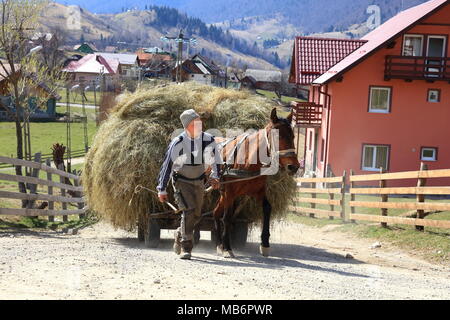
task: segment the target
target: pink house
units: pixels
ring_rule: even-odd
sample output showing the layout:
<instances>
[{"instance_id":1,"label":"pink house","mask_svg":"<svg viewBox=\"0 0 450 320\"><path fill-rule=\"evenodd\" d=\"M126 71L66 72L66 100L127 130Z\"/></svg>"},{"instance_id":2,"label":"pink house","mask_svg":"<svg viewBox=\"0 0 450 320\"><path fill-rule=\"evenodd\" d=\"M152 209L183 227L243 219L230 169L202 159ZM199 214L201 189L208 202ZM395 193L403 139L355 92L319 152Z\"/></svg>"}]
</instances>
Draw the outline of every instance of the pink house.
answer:
<instances>
[{"instance_id":1,"label":"pink house","mask_svg":"<svg viewBox=\"0 0 450 320\"><path fill-rule=\"evenodd\" d=\"M343 40L296 37L289 82L309 86L309 102L295 104L297 126L306 127L304 156L306 173L323 177L330 174L339 175L353 168L356 175L379 172L382 167L386 172L417 171L423 161L432 169L450 168L450 42L450 0L432 0L418 6L405 10L359 40ZM437 184L450 182L439 180Z\"/></svg>"}]
</instances>

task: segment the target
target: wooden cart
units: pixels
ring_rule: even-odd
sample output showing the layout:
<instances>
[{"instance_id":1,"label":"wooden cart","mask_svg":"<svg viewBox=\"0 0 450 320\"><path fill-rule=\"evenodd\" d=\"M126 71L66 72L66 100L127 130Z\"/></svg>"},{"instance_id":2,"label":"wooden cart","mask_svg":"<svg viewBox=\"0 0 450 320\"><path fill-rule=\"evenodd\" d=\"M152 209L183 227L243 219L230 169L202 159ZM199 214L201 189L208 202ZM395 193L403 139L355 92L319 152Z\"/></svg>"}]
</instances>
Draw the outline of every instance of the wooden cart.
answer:
<instances>
[{"instance_id":1,"label":"wooden cart","mask_svg":"<svg viewBox=\"0 0 450 320\"><path fill-rule=\"evenodd\" d=\"M160 242L160 235L161 229L176 230L180 225L181 215L170 212L162 212L160 213L150 213L147 218L147 226L145 229L145 223L139 222L138 229L138 236L139 240L145 242L146 246L150 248L157 248ZM250 221L246 219L241 219L237 218L233 223L231 235L232 246L238 248L246 245ZM200 240L200 231L211 231L211 239L215 244L214 219L206 213L199 224L194 233L194 244L198 244Z\"/></svg>"}]
</instances>

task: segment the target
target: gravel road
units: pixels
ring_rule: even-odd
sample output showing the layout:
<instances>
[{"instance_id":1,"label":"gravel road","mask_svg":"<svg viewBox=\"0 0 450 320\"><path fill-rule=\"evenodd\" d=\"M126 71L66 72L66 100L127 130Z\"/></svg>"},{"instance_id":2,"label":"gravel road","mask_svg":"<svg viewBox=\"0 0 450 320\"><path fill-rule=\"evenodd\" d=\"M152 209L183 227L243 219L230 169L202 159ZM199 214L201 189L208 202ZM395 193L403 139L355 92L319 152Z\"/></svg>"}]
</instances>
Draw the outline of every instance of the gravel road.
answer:
<instances>
[{"instance_id":1,"label":"gravel road","mask_svg":"<svg viewBox=\"0 0 450 320\"><path fill-rule=\"evenodd\" d=\"M193 258L190 262L178 259L172 251L172 232L161 232L164 238L159 249L146 249L143 244L138 242L135 234L113 229L103 222L81 230L75 236L51 231L0 231L0 299L262 299L450 299L450 267L446 265L434 265L385 244L381 248L371 249L372 241L353 238L350 234L333 231L333 226L317 228L286 222L278 222L272 229L272 257L265 258L258 255L258 229L250 233L250 242L244 250L236 250L237 258L230 260L217 256L209 240L209 233L202 233L202 241L194 250Z\"/></svg>"}]
</instances>

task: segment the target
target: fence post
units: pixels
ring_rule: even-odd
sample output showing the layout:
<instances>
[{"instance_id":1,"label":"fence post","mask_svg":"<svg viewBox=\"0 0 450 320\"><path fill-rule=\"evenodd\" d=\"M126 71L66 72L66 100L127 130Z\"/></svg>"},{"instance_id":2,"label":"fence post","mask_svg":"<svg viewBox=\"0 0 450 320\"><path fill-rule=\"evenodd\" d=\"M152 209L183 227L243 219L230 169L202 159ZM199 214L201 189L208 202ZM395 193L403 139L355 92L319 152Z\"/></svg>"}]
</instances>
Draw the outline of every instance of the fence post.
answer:
<instances>
[{"instance_id":1,"label":"fence post","mask_svg":"<svg viewBox=\"0 0 450 320\"><path fill-rule=\"evenodd\" d=\"M48 208L49 210L53 210L54 208L54 203L53 201L49 201L48 204ZM48 195L53 195L53 186L48 186ZM49 172L47 172L47 179L48 181L52 181L52 174ZM48 216L48 221L50 222L54 222L54 216ZM46 159L46 165L50 167L51 167L51 163L50 159Z\"/></svg>"},{"instance_id":2,"label":"fence post","mask_svg":"<svg viewBox=\"0 0 450 320\"><path fill-rule=\"evenodd\" d=\"M350 192L350 201L355 201L356 199L355 194ZM354 214L355 212L355 208L354 206L350 206L351 210L351 214ZM354 188L355 186L355 184L352 180L350 183L350 188ZM352 168L350 171L350 181L351 179L351 178L354 174L354 172ZM350 222L352 223L356 223L356 221L350 218Z\"/></svg>"},{"instance_id":3,"label":"fence post","mask_svg":"<svg viewBox=\"0 0 450 320\"><path fill-rule=\"evenodd\" d=\"M78 203L77 205L78 209L83 209L84 207L84 203ZM77 179L74 179L74 186L78 187L80 185ZM79 219L83 219L85 216L85 214L79 214ZM78 191L77 192L77 197L82 197L82 193ZM72 174L77 175L77 171L74 169L72 173Z\"/></svg>"},{"instance_id":4,"label":"fence post","mask_svg":"<svg viewBox=\"0 0 450 320\"><path fill-rule=\"evenodd\" d=\"M27 187L30 191L30 194L37 194L37 186L39 185L35 184L27 183ZM36 168L33 168L31 172L31 177L39 177L39 172L40 170ZM34 162L41 163L41 153L36 153L34 156ZM27 208L33 208L35 203L35 200L28 200L27 203Z\"/></svg>"},{"instance_id":5,"label":"fence post","mask_svg":"<svg viewBox=\"0 0 450 320\"><path fill-rule=\"evenodd\" d=\"M388 195L386 194L381 194L381 202L383 203L388 202ZM386 208L381 208L381 215L383 216L387 216L388 214L388 209ZM386 180L380 179L380 188L385 188L386 186ZM385 222L381 222L381 226L384 228L387 228L387 223ZM380 174L386 173L385 172L384 168L380 168Z\"/></svg>"},{"instance_id":6,"label":"fence post","mask_svg":"<svg viewBox=\"0 0 450 320\"><path fill-rule=\"evenodd\" d=\"M313 182L311 186L312 186L312 189L316 189L317 187L317 183L315 182ZM313 209L317 208L316 207L316 204L314 203L310 203L310 207ZM314 199L318 196L317 195L316 193L311 193L313 199ZM315 214L311 213L309 215L310 218L315 218ZM313 177L314 178L316 178L316 174L314 172Z\"/></svg>"},{"instance_id":7,"label":"fence post","mask_svg":"<svg viewBox=\"0 0 450 320\"><path fill-rule=\"evenodd\" d=\"M346 172L344 169L341 185L341 219L345 222L349 221L348 220L348 218L346 215L346 207L345 198L346 192L345 194L346 188L345 184L346 182Z\"/></svg>"},{"instance_id":8,"label":"fence post","mask_svg":"<svg viewBox=\"0 0 450 320\"><path fill-rule=\"evenodd\" d=\"M416 198L418 203L422 203L425 202L425 195L417 193ZM425 186L426 182L426 179L424 178L420 178L419 176L418 180L417 187L421 187ZM424 217L425 211L423 210L417 210L417 219L423 219ZM420 172L428 170L428 169L427 165L422 162L420 168ZM416 230L419 231L424 231L424 226L415 226Z\"/></svg>"},{"instance_id":9,"label":"fence post","mask_svg":"<svg viewBox=\"0 0 450 320\"><path fill-rule=\"evenodd\" d=\"M66 202L62 202L62 208L63 210L67 210L67 204ZM64 166L62 163L58 165L58 169L62 171L64 171ZM64 188L61 188L61 196L65 197L66 193ZM60 178L60 183L61 183L65 184L65 179L63 176L59 176ZM68 222L68 217L67 215L63 215L63 222Z\"/></svg>"}]
</instances>

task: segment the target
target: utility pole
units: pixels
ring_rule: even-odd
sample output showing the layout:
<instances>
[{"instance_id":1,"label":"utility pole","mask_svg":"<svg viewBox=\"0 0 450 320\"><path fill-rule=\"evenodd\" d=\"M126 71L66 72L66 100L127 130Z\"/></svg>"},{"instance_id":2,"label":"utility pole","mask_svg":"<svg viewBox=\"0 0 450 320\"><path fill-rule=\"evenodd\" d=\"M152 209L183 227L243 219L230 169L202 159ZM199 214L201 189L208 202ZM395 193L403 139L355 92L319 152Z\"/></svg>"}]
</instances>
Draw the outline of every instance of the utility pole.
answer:
<instances>
[{"instance_id":1,"label":"utility pole","mask_svg":"<svg viewBox=\"0 0 450 320\"><path fill-rule=\"evenodd\" d=\"M81 85L82 95L82 105L83 123L84 142L85 149L85 153L89 152L88 151L88 140L87 121L87 116L85 106L85 92L86 88L85 88L84 84Z\"/></svg>"},{"instance_id":2,"label":"utility pole","mask_svg":"<svg viewBox=\"0 0 450 320\"><path fill-rule=\"evenodd\" d=\"M178 44L178 48L176 66L176 79L177 83L181 83L182 82L181 75L181 66L183 62L182 53L183 55L183 43L188 43L188 44L192 43L196 43L196 39L194 38L184 38L184 36L182 30L180 30L179 36L175 37L169 37L167 36L161 37L162 42L163 41L170 42L172 41L177 43Z\"/></svg>"}]
</instances>

